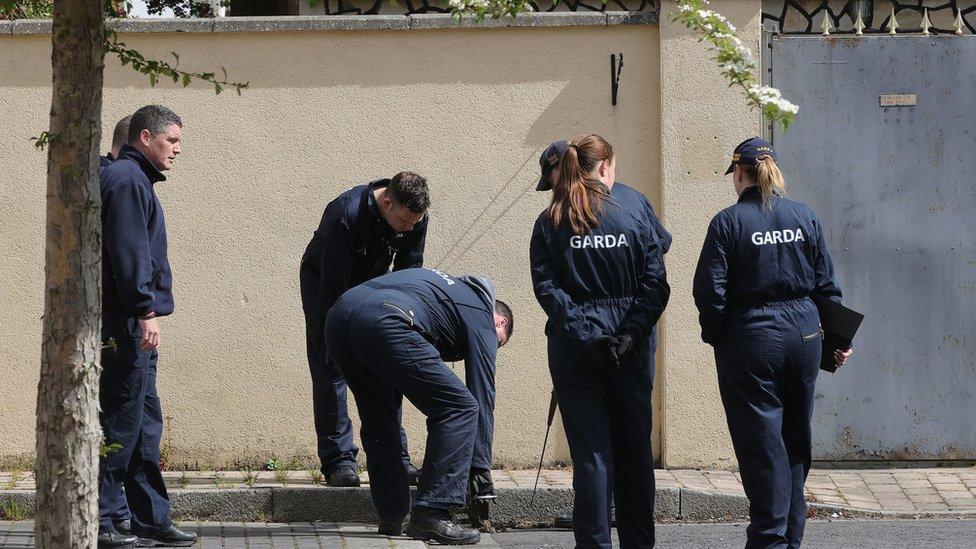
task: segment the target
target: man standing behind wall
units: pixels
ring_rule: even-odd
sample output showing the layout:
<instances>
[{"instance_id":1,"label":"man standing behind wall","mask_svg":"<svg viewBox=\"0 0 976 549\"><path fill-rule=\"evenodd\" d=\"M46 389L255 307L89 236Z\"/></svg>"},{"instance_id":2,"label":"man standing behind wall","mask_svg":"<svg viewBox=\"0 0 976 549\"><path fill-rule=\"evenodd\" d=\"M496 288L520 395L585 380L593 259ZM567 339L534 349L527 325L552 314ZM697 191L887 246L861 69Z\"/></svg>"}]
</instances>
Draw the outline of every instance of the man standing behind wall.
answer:
<instances>
[{"instance_id":1,"label":"man standing behind wall","mask_svg":"<svg viewBox=\"0 0 976 549\"><path fill-rule=\"evenodd\" d=\"M326 481L333 486L360 486L357 470L358 449L354 445L352 428L347 409L347 384L328 356L324 338L324 326L329 310L344 292L366 281L389 272L391 265L394 271L422 266L430 201L427 181L416 173L402 172L389 179L381 179L349 189L327 205L320 223L302 257L300 272L301 295L306 324L307 353L312 379L314 420L317 438L317 449ZM412 484L416 484L419 473L410 461L405 433L401 426L400 439L402 460Z\"/></svg>"},{"instance_id":2,"label":"man standing behind wall","mask_svg":"<svg viewBox=\"0 0 976 549\"><path fill-rule=\"evenodd\" d=\"M102 354L103 369L100 387L101 422L106 444L119 444L121 448L101 459L99 473L99 547L130 547L140 538L171 546L194 545L197 535L178 530L172 521L170 503L159 465L163 415L156 387L157 350L160 344L160 328L157 318L173 313L172 278L167 256L167 239L162 207L154 192L154 184L166 180L162 172L171 169L176 156L181 153L182 125L180 117L165 107L149 104L133 114L129 124L128 142L119 149L118 158L101 172L103 243L103 296L102 336L107 346Z\"/></svg>"}]
</instances>

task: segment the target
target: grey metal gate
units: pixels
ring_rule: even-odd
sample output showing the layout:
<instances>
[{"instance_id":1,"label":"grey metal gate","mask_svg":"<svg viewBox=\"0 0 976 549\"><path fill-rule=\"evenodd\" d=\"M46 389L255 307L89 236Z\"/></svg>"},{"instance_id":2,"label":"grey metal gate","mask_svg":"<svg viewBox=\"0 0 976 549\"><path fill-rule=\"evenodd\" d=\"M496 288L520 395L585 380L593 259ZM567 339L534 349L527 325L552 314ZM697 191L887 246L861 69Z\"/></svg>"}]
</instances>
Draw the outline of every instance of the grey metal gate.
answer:
<instances>
[{"instance_id":1,"label":"grey metal gate","mask_svg":"<svg viewBox=\"0 0 976 549\"><path fill-rule=\"evenodd\" d=\"M823 374L818 383L814 424L814 460L886 459L976 459L976 36L887 36L858 37L774 36L770 39L772 83L801 108L797 121L789 130L772 132L792 196L811 205L824 222L846 303L867 315L851 366L833 375Z\"/></svg>"}]
</instances>

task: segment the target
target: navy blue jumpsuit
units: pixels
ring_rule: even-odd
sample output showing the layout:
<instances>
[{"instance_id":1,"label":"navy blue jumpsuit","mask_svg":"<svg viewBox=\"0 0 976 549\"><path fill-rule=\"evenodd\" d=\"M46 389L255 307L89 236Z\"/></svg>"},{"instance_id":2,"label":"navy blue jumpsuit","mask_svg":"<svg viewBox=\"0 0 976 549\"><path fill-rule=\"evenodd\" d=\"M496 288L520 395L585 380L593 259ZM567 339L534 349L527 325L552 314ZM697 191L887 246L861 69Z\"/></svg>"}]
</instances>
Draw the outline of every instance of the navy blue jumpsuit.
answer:
<instances>
[{"instance_id":1,"label":"navy blue jumpsuit","mask_svg":"<svg viewBox=\"0 0 976 549\"><path fill-rule=\"evenodd\" d=\"M626 185L615 183L597 226L583 235L574 235L566 222L557 231L545 211L538 217L532 236L530 254L533 285L536 297L548 316L547 328L549 365L574 467L574 504L573 525L577 547L610 548L610 500L615 498L618 529L621 547L653 547L654 474L651 441L652 417L652 389L656 343L655 326L670 296L663 259L672 238L660 223L646 197ZM587 358L586 346L601 335L615 336L624 333L632 333L640 348L613 373L600 369Z\"/></svg>"},{"instance_id":2,"label":"navy blue jumpsuit","mask_svg":"<svg viewBox=\"0 0 976 549\"><path fill-rule=\"evenodd\" d=\"M714 346L720 391L744 487L750 502L751 523L747 531L749 548L799 548L806 518L804 485L811 461L811 424L815 383L819 369L822 341L818 310L809 296L815 293L838 302L842 293L836 284L820 221L806 205L778 197L772 198L772 211L764 210L758 186L744 190L737 203L716 215L709 226L694 279L694 298L699 311L703 341Z\"/></svg>"},{"instance_id":3,"label":"navy blue jumpsuit","mask_svg":"<svg viewBox=\"0 0 976 549\"><path fill-rule=\"evenodd\" d=\"M327 320L325 334L330 356L345 377L357 404L363 428L362 435L372 496L381 520L398 520L406 516L411 505L406 470L400 459L398 398L402 394L427 417L427 445L415 505L446 510L466 503L468 481L471 468L490 469L495 395L494 374L498 342L494 324L495 289L487 278L455 276L428 269L408 269L378 277L348 291L334 304ZM462 361L466 364L464 384L444 361Z\"/></svg>"},{"instance_id":4,"label":"navy blue jumpsuit","mask_svg":"<svg viewBox=\"0 0 976 549\"><path fill-rule=\"evenodd\" d=\"M143 351L140 346L143 335L138 318L153 312L159 317L173 313L172 277L167 255L167 241L163 210L152 186L167 179L146 156L129 145L122 145L118 159L103 168L100 175L103 235L102 339L116 342L102 352L102 374L100 380L100 420L106 444L121 444L121 449L102 458L99 464L99 497L100 531L115 531L113 523L131 518L134 527L144 529L164 528L171 524L169 499L159 466L163 418L156 386L157 351Z\"/></svg>"},{"instance_id":5,"label":"navy blue jumpsuit","mask_svg":"<svg viewBox=\"0 0 976 549\"><path fill-rule=\"evenodd\" d=\"M317 452L326 475L343 465L355 466L358 451L354 443L352 425L348 416L346 383L339 371L328 361L323 332L329 309L345 291L365 281L389 272L392 265L393 271L422 266L427 226L427 215L409 232L396 232L381 216L374 194L375 189L389 185L389 180L384 179L351 188L329 203L301 261L300 276L301 295L306 324L307 355L312 378L314 422L317 436ZM406 435L401 431L402 460L409 464Z\"/></svg>"}]
</instances>

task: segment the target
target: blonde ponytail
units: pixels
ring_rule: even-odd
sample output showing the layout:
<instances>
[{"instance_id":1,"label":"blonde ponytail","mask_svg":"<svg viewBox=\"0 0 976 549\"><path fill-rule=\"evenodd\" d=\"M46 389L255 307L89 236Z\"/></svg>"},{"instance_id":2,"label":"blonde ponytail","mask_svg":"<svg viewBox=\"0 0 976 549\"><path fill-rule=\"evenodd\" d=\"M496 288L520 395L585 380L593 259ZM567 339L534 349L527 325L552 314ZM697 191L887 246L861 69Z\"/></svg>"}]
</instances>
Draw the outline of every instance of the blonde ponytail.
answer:
<instances>
[{"instance_id":1,"label":"blonde ponytail","mask_svg":"<svg viewBox=\"0 0 976 549\"><path fill-rule=\"evenodd\" d=\"M757 158L758 163L755 169L755 179L759 188L763 203L763 208L767 210L772 210L772 200L774 196L785 196L787 192L786 185L782 174L774 159L768 155L762 155Z\"/></svg>"}]
</instances>

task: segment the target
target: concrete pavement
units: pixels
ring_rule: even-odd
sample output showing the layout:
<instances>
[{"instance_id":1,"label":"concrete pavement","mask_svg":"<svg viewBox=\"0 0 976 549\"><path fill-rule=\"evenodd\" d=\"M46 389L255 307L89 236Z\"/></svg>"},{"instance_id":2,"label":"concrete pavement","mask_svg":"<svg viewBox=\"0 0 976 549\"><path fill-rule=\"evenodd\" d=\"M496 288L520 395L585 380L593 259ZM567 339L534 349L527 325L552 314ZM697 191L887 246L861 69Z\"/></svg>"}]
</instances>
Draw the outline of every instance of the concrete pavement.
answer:
<instances>
[{"instance_id":1,"label":"concrete pavement","mask_svg":"<svg viewBox=\"0 0 976 549\"><path fill-rule=\"evenodd\" d=\"M341 522L368 522L376 519L367 487L348 489L326 487L315 482L319 477L308 471L272 472L210 471L206 472L165 472L165 478L171 490L176 516L187 519L216 521ZM807 484L807 497L816 515L909 517L916 516L976 516L976 467L952 468L813 470ZM656 514L660 520L732 520L747 517L748 505L737 472L715 470L657 470ZM491 511L494 524L517 526L547 525L556 514L568 511L572 505L571 469L543 470L536 500L530 503L535 470L497 470L492 473L500 496ZM30 473L0 472L0 518L29 518L33 516L33 478Z\"/></svg>"}]
</instances>

